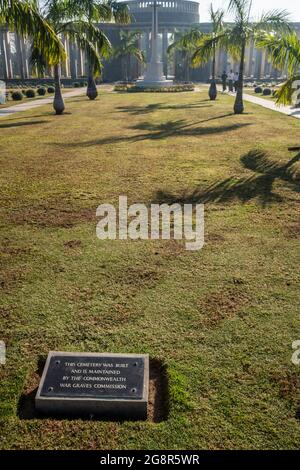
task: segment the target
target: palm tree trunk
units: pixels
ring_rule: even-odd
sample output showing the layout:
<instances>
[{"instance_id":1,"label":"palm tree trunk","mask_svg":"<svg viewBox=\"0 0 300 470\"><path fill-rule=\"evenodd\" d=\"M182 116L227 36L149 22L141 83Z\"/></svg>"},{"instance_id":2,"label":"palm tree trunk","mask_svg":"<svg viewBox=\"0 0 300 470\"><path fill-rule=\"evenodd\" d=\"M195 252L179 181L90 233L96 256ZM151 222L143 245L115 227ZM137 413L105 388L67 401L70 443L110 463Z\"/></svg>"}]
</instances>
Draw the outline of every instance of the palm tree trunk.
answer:
<instances>
[{"instance_id":1,"label":"palm tree trunk","mask_svg":"<svg viewBox=\"0 0 300 470\"><path fill-rule=\"evenodd\" d=\"M241 57L239 73L239 78L237 87L237 91L236 98L234 106L234 113L237 114L242 114L244 111L243 95L244 79L244 69L245 55L246 43L244 42L242 46Z\"/></svg>"},{"instance_id":2,"label":"palm tree trunk","mask_svg":"<svg viewBox=\"0 0 300 470\"><path fill-rule=\"evenodd\" d=\"M217 91L215 74L216 64L216 54L215 45L213 49L212 69L212 78L209 90L209 97L212 101L216 100L217 96Z\"/></svg>"},{"instance_id":3,"label":"palm tree trunk","mask_svg":"<svg viewBox=\"0 0 300 470\"><path fill-rule=\"evenodd\" d=\"M98 95L98 93L91 65L89 63L88 74L88 79L87 92L86 94L90 100L95 100Z\"/></svg>"},{"instance_id":4,"label":"palm tree trunk","mask_svg":"<svg viewBox=\"0 0 300 470\"><path fill-rule=\"evenodd\" d=\"M125 60L125 70L126 78L125 76L126 82L127 84L129 80L128 72L129 68L128 66L129 62L129 57L130 56L126 55Z\"/></svg>"},{"instance_id":5,"label":"palm tree trunk","mask_svg":"<svg viewBox=\"0 0 300 470\"><path fill-rule=\"evenodd\" d=\"M60 78L61 74L60 65L58 64L54 66L54 70L55 88L55 92L53 104L53 107L56 113L56 115L60 115L63 114L65 107L63 98L61 90L61 80Z\"/></svg>"}]
</instances>

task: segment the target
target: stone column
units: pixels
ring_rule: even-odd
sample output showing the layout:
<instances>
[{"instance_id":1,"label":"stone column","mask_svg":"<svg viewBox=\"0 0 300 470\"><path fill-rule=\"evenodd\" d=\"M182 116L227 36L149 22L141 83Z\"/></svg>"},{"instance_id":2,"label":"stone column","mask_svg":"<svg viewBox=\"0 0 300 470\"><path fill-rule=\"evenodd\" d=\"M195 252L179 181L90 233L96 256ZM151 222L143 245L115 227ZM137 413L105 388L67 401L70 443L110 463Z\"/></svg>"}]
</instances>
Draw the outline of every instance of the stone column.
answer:
<instances>
[{"instance_id":1,"label":"stone column","mask_svg":"<svg viewBox=\"0 0 300 470\"><path fill-rule=\"evenodd\" d=\"M62 34L61 40L66 52L66 59L62 62L61 67L61 74L66 78L68 78L70 76L69 69L68 48L68 43L67 38L63 35Z\"/></svg>"},{"instance_id":2,"label":"stone column","mask_svg":"<svg viewBox=\"0 0 300 470\"><path fill-rule=\"evenodd\" d=\"M19 70L20 78L23 80L25 78L24 67L23 53L22 46L21 37L17 34L15 32L15 40L16 54L17 62Z\"/></svg>"},{"instance_id":3,"label":"stone column","mask_svg":"<svg viewBox=\"0 0 300 470\"><path fill-rule=\"evenodd\" d=\"M168 46L168 30L166 29L163 30L162 49L162 54L163 68L164 74L167 78L168 72L168 56L167 52Z\"/></svg>"},{"instance_id":4,"label":"stone column","mask_svg":"<svg viewBox=\"0 0 300 470\"><path fill-rule=\"evenodd\" d=\"M10 36L9 32L7 28L3 28L1 35L2 37L2 49L4 60L4 77L5 79L9 79L13 78L13 73L11 57L10 42Z\"/></svg>"},{"instance_id":5,"label":"stone column","mask_svg":"<svg viewBox=\"0 0 300 470\"><path fill-rule=\"evenodd\" d=\"M69 45L70 51L70 66L71 78L74 79L78 78L77 69L77 63L76 50L76 46L74 43L70 43Z\"/></svg>"},{"instance_id":6,"label":"stone column","mask_svg":"<svg viewBox=\"0 0 300 470\"><path fill-rule=\"evenodd\" d=\"M260 79L261 77L262 58L262 51L257 49L255 49L255 70L254 74L256 79Z\"/></svg>"},{"instance_id":7,"label":"stone column","mask_svg":"<svg viewBox=\"0 0 300 470\"><path fill-rule=\"evenodd\" d=\"M263 78L266 72L267 56L267 54L265 50L263 50L262 53L261 70L261 75Z\"/></svg>"},{"instance_id":8,"label":"stone column","mask_svg":"<svg viewBox=\"0 0 300 470\"><path fill-rule=\"evenodd\" d=\"M84 62L83 51L78 46L78 72L79 76L83 76L85 75L84 70Z\"/></svg>"},{"instance_id":9,"label":"stone column","mask_svg":"<svg viewBox=\"0 0 300 470\"><path fill-rule=\"evenodd\" d=\"M150 39L151 29L147 29L149 30L146 30L146 56L147 62L149 62L151 58L151 43Z\"/></svg>"}]
</instances>

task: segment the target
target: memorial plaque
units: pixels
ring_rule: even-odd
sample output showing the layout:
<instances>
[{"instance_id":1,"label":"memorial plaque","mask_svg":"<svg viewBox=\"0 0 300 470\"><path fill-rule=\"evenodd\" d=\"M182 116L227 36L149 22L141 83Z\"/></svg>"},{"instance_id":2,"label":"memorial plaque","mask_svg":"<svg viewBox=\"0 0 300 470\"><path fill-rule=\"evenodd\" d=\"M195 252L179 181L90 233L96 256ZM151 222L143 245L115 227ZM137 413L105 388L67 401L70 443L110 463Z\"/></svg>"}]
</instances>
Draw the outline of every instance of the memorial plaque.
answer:
<instances>
[{"instance_id":1,"label":"memorial plaque","mask_svg":"<svg viewBox=\"0 0 300 470\"><path fill-rule=\"evenodd\" d=\"M48 414L74 415L98 415L139 419L145 419L147 415L149 372L149 359L147 355L96 353L79 353L50 351L48 356L35 400L37 409Z\"/></svg>"}]
</instances>

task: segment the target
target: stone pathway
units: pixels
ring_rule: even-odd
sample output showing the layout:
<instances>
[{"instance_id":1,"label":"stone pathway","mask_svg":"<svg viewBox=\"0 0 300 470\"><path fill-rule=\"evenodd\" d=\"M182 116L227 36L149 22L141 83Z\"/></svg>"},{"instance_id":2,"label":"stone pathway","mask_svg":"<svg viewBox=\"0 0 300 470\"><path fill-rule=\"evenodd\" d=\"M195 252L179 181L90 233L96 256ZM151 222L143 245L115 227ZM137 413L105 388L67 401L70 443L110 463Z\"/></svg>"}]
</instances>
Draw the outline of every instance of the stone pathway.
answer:
<instances>
[{"instance_id":1,"label":"stone pathway","mask_svg":"<svg viewBox=\"0 0 300 470\"><path fill-rule=\"evenodd\" d=\"M271 100L265 99L244 93L244 100L258 105L271 110L296 118L300 119L300 108L296 109L290 106L278 106Z\"/></svg>"},{"instance_id":2,"label":"stone pathway","mask_svg":"<svg viewBox=\"0 0 300 470\"><path fill-rule=\"evenodd\" d=\"M54 95L49 98L45 98L34 100L30 102L26 102L5 108L0 108L0 118L9 116L19 112L30 110L47 104L52 104ZM63 92L63 98L66 99L81 95L86 93L86 87L78 89L68 92Z\"/></svg>"}]
</instances>

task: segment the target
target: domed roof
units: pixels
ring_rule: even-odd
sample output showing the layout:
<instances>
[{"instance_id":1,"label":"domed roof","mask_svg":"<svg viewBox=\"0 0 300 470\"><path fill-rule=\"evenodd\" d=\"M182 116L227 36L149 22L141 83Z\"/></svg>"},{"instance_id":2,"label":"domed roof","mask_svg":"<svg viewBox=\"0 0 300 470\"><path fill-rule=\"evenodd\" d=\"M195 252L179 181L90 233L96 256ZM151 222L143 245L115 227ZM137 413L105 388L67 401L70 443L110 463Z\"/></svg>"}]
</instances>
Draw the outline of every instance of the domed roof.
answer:
<instances>
[{"instance_id":1,"label":"domed roof","mask_svg":"<svg viewBox=\"0 0 300 470\"><path fill-rule=\"evenodd\" d=\"M199 4L197 1L185 0L174 0L166 1L162 0L157 2L159 5L158 15L160 27L165 26L185 26L194 24L200 22L199 13ZM130 0L126 2L128 5L131 13L133 17L133 21L136 25L147 26L151 27L152 21L152 6L153 2L146 0Z\"/></svg>"}]
</instances>

